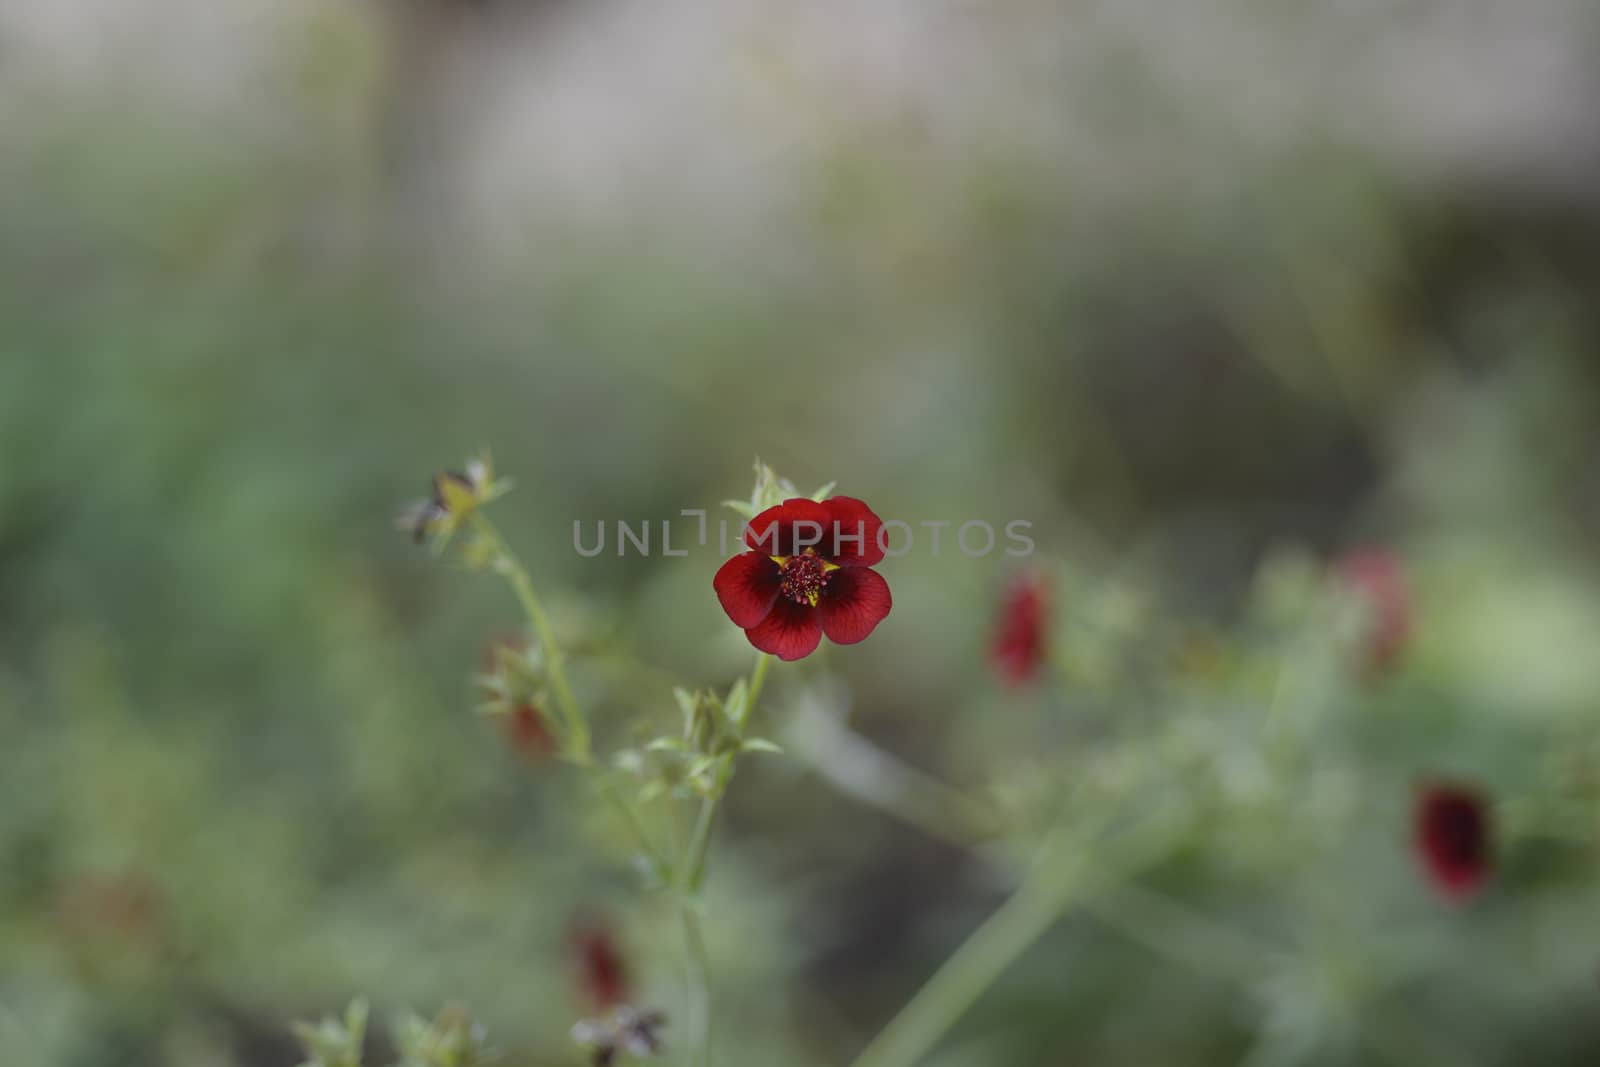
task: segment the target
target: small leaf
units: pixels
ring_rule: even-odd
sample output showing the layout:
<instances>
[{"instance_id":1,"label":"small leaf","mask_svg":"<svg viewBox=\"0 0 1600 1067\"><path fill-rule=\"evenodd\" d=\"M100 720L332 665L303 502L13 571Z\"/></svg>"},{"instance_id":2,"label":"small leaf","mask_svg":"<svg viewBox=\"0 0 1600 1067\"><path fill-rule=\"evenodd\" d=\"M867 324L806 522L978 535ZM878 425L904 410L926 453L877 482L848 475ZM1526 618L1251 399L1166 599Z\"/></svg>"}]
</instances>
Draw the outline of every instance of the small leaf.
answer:
<instances>
[{"instance_id":1,"label":"small leaf","mask_svg":"<svg viewBox=\"0 0 1600 1067\"><path fill-rule=\"evenodd\" d=\"M687 746L681 738L659 737L649 742L645 747L645 751L654 752L670 752L681 753L687 751Z\"/></svg>"},{"instance_id":2,"label":"small leaf","mask_svg":"<svg viewBox=\"0 0 1600 1067\"><path fill-rule=\"evenodd\" d=\"M737 730L742 728L748 709L748 689L746 681L741 677L730 690L727 698L723 705L723 709L727 719Z\"/></svg>"},{"instance_id":3,"label":"small leaf","mask_svg":"<svg viewBox=\"0 0 1600 1067\"><path fill-rule=\"evenodd\" d=\"M684 731L686 735L690 732L696 715L699 703L699 694L691 692L680 687L674 687L673 695L684 720Z\"/></svg>"},{"instance_id":4,"label":"small leaf","mask_svg":"<svg viewBox=\"0 0 1600 1067\"><path fill-rule=\"evenodd\" d=\"M734 511L748 521L754 518L755 514L755 510L751 503L747 501L733 500L722 500L722 505Z\"/></svg>"},{"instance_id":5,"label":"small leaf","mask_svg":"<svg viewBox=\"0 0 1600 1067\"><path fill-rule=\"evenodd\" d=\"M831 481L819 488L812 494L811 499L819 502L826 498L834 489L837 485L837 481Z\"/></svg>"},{"instance_id":6,"label":"small leaf","mask_svg":"<svg viewBox=\"0 0 1600 1067\"><path fill-rule=\"evenodd\" d=\"M761 738L752 738L744 741L741 745L741 751L760 752L782 755L784 750L777 744L769 740Z\"/></svg>"},{"instance_id":7,"label":"small leaf","mask_svg":"<svg viewBox=\"0 0 1600 1067\"><path fill-rule=\"evenodd\" d=\"M474 675L471 680L473 686L503 695L509 693L509 687L505 678L499 675Z\"/></svg>"},{"instance_id":8,"label":"small leaf","mask_svg":"<svg viewBox=\"0 0 1600 1067\"><path fill-rule=\"evenodd\" d=\"M357 1050L363 1045L368 1020L370 1015L370 1006L366 998L358 997L348 1005L345 1015L345 1028L353 1045Z\"/></svg>"},{"instance_id":9,"label":"small leaf","mask_svg":"<svg viewBox=\"0 0 1600 1067\"><path fill-rule=\"evenodd\" d=\"M343 1022L333 1017L327 1017L315 1024L300 1022L291 1024L291 1030L304 1046L308 1059L302 1067L361 1067L361 1057L368 1012L365 1000L357 999L350 1004L345 1013Z\"/></svg>"}]
</instances>

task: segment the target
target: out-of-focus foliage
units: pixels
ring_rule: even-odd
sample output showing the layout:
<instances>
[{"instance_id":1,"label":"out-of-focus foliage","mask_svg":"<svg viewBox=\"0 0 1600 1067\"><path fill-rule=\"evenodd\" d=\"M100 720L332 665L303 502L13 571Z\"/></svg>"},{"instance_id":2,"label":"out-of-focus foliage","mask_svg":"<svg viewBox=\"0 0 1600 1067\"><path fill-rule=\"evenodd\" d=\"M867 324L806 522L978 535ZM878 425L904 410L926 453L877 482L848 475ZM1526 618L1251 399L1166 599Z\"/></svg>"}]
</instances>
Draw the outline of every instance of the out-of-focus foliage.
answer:
<instances>
[{"instance_id":1,"label":"out-of-focus foliage","mask_svg":"<svg viewBox=\"0 0 1600 1067\"><path fill-rule=\"evenodd\" d=\"M531 760L473 708L495 641L522 640L515 603L495 581L442 566L392 524L443 464L487 445L517 485L495 520L539 580L607 754L679 728L673 686L726 690L751 651L711 595L714 548L675 558L577 554L572 522L656 522L745 493L753 454L805 487L832 481L888 518L1033 522L1034 559L921 552L884 563L896 609L869 641L773 670L754 731L781 742L732 787L706 894L722 1053L777 1067L846 1063L1009 890L1038 840L1129 782L1183 810L1182 834L1149 865L1070 911L964 1016L930 1064L973 1064L1587 1064L1595 1061L1600 734L1600 206L1592 195L1594 14L1557 0L1487 9L1436 0L1391 15L1217 2L1180 16L1131 5L696 10L679 14L632 4L220 4L0 4L0 1060L63 1067L290 1067L303 1054L287 1025L369 995L378 1019L466 1004L511 1065L581 1063L568 1031L587 1011L569 959L574 922L609 922L626 951L639 1001L681 1015L681 953L669 902L640 893L624 833L559 764ZM1464 907L1439 900L1410 850L1413 786L1436 777L1474 781L1496 802L1495 877ZM989 660L1000 597L1025 566L1049 588L1048 659L1032 684L1010 685ZM1362 653L1369 599L1336 561L1374 544L1400 561L1412 620L1403 649L1377 670Z\"/></svg>"}]
</instances>

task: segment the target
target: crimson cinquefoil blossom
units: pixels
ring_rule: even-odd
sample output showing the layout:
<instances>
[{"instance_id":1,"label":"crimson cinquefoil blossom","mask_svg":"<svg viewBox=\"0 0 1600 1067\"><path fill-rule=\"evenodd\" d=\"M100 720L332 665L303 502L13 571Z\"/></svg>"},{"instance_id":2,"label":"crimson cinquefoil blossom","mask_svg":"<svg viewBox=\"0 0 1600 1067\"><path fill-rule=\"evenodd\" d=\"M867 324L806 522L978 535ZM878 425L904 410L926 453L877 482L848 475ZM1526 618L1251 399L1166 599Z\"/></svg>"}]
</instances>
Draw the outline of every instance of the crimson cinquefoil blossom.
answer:
<instances>
[{"instance_id":1,"label":"crimson cinquefoil blossom","mask_svg":"<svg viewBox=\"0 0 1600 1067\"><path fill-rule=\"evenodd\" d=\"M576 928L571 939L578 988L592 1010L608 1011L625 1003L629 996L629 983L626 964L616 940L606 925L592 922Z\"/></svg>"},{"instance_id":2,"label":"crimson cinquefoil blossom","mask_svg":"<svg viewBox=\"0 0 1600 1067\"><path fill-rule=\"evenodd\" d=\"M856 498L837 496L819 502L795 497L759 513L745 528L746 551L727 561L718 571L713 584L724 610L756 648L785 660L797 660L815 651L824 635L837 644L852 644L865 639L890 611L893 603L887 582L870 567L882 561L881 520L866 504Z\"/></svg>"},{"instance_id":3,"label":"crimson cinquefoil blossom","mask_svg":"<svg viewBox=\"0 0 1600 1067\"><path fill-rule=\"evenodd\" d=\"M510 747L519 755L530 763L541 763L553 756L556 750L556 745L545 724L544 717L537 708L529 704L520 704L505 716L505 737Z\"/></svg>"},{"instance_id":4,"label":"crimson cinquefoil blossom","mask_svg":"<svg viewBox=\"0 0 1600 1067\"><path fill-rule=\"evenodd\" d=\"M1418 788L1415 805L1415 848L1430 880L1440 893L1453 900L1463 900L1475 894L1492 870L1491 826L1487 802L1480 792L1468 786L1435 782Z\"/></svg>"},{"instance_id":5,"label":"crimson cinquefoil blossom","mask_svg":"<svg viewBox=\"0 0 1600 1067\"><path fill-rule=\"evenodd\" d=\"M1049 609L1046 586L1037 576L1028 575L1017 579L1006 592L1001 603L998 622L991 650L993 663L1003 679L1010 684L1019 685L1032 681L1038 674L1045 658L1049 626Z\"/></svg>"}]
</instances>

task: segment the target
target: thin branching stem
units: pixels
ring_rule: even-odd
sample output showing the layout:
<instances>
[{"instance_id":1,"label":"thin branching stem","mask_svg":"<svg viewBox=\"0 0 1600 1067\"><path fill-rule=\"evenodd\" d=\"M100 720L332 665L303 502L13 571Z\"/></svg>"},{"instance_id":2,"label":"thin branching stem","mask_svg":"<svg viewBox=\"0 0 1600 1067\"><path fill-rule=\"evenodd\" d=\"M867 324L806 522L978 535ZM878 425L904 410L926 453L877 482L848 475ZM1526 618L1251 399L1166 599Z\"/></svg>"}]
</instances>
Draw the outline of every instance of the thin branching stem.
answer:
<instances>
[{"instance_id":1,"label":"thin branching stem","mask_svg":"<svg viewBox=\"0 0 1600 1067\"><path fill-rule=\"evenodd\" d=\"M709 993L710 966L697 911L699 893L704 883L711 840L720 803L733 773L732 758L724 761L717 772L710 790L702 799L685 854L679 868L680 915L689 956L690 997L689 1026L691 1047L696 1050L698 1063L710 1067L713 1059L711 999ZM747 725L754 713L771 661L771 656L760 654L749 678L743 722Z\"/></svg>"},{"instance_id":2,"label":"thin branching stem","mask_svg":"<svg viewBox=\"0 0 1600 1067\"><path fill-rule=\"evenodd\" d=\"M492 549L496 568L509 582L535 632L544 653L544 666L562 718L564 757L581 766L592 766L592 756L588 723L581 711L566 674L563 654L555 639L553 626L535 590L529 573L489 519L479 510L470 516L474 531Z\"/></svg>"},{"instance_id":3,"label":"thin branching stem","mask_svg":"<svg viewBox=\"0 0 1600 1067\"><path fill-rule=\"evenodd\" d=\"M757 706L758 700L763 688L772 657L765 653L760 653L749 681L744 721L747 725L753 716Z\"/></svg>"},{"instance_id":4,"label":"thin branching stem","mask_svg":"<svg viewBox=\"0 0 1600 1067\"><path fill-rule=\"evenodd\" d=\"M730 759L719 770L710 792L704 797L686 850L674 873L688 963L688 1028L696 1062L706 1067L712 1064L712 1023L709 958L697 908L720 799L733 773ZM563 725L563 757L581 767L594 768L590 729L566 675L564 657L555 639L554 630L528 572L490 520L479 511L470 518L474 531L492 553L495 570L506 578L523 609L543 650L545 668ZM598 789L658 868L665 866L635 808L607 773L598 774ZM770 665L770 656L761 654L748 680L745 721L753 714Z\"/></svg>"},{"instance_id":5,"label":"thin branching stem","mask_svg":"<svg viewBox=\"0 0 1600 1067\"><path fill-rule=\"evenodd\" d=\"M679 910L687 957L688 998L687 1027L690 1048L695 1062L710 1067L713 1061L713 1043L709 957L701 927L700 917L693 901L684 900Z\"/></svg>"},{"instance_id":6,"label":"thin branching stem","mask_svg":"<svg viewBox=\"0 0 1600 1067\"><path fill-rule=\"evenodd\" d=\"M594 768L588 723L567 678L563 653L555 639L553 626L535 590L529 573L490 520L479 511L472 515L473 531L489 546L496 561L496 570L507 579L533 628L542 648L546 673L555 696L563 727L563 756L571 762L585 768ZM664 867L665 857L652 841L636 809L608 772L596 774L597 788L603 798L615 810L642 850L658 868Z\"/></svg>"},{"instance_id":7,"label":"thin branching stem","mask_svg":"<svg viewBox=\"0 0 1600 1067\"><path fill-rule=\"evenodd\" d=\"M923 1061L958 1021L1003 973L1075 905L1165 856L1175 835L1173 820L1151 815L1120 835L1108 863L1100 860L1094 847L1105 822L1098 818L1086 827L1069 827L1055 833L1043 849L1039 862L1014 893L969 936L853 1062L853 1067L910 1067Z\"/></svg>"}]
</instances>

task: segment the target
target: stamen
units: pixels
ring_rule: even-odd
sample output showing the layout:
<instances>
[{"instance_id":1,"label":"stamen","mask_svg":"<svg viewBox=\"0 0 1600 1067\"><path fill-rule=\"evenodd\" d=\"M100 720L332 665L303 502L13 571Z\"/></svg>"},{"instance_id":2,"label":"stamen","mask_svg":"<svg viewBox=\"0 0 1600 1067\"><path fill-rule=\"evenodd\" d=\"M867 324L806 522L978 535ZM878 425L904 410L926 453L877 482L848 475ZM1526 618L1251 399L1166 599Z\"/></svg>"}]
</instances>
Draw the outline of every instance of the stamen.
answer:
<instances>
[{"instance_id":1,"label":"stamen","mask_svg":"<svg viewBox=\"0 0 1600 1067\"><path fill-rule=\"evenodd\" d=\"M829 565L808 549L805 553L785 558L775 557L775 561L781 560L781 591L784 596L797 603L816 606L821 591L831 578L831 573L838 567Z\"/></svg>"}]
</instances>

